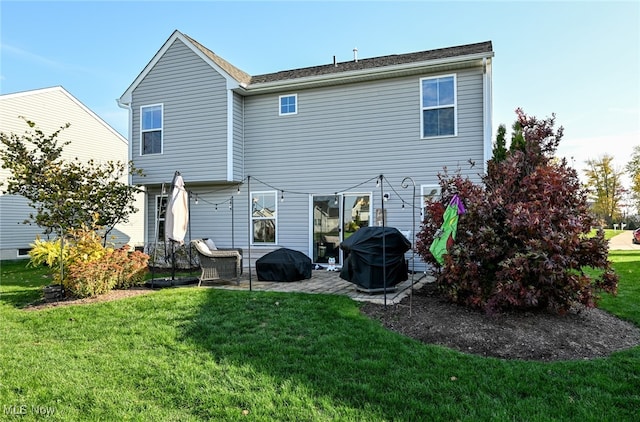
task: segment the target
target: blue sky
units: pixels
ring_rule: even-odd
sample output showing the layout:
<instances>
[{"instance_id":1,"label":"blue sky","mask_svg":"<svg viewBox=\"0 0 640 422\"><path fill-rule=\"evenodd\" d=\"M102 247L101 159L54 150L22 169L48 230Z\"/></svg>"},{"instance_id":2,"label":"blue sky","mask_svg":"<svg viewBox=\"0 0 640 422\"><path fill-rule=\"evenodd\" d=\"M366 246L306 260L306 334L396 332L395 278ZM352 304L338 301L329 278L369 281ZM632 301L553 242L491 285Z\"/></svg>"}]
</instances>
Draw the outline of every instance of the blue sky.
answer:
<instances>
[{"instance_id":1,"label":"blue sky","mask_svg":"<svg viewBox=\"0 0 640 422\"><path fill-rule=\"evenodd\" d=\"M566 132L557 154L573 160L575 168L581 169L585 160L598 158L606 153L613 155L617 166L626 165L634 145L640 144L640 1L610 2L575 1L567 2L534 2L508 1L442 2L428 1L394 2L375 1L343 2L334 1L314 2L129 1L19 2L2 0L1 7L0 93L4 94L61 85L121 133L127 135L127 112L116 105L116 100L127 88L175 29L187 34L247 73L254 75L330 63L335 55L338 61L351 60L356 46L360 58L412 52L490 40L494 48L494 134L499 123L513 124L516 106L542 119L556 112L558 125L564 126Z\"/></svg>"}]
</instances>

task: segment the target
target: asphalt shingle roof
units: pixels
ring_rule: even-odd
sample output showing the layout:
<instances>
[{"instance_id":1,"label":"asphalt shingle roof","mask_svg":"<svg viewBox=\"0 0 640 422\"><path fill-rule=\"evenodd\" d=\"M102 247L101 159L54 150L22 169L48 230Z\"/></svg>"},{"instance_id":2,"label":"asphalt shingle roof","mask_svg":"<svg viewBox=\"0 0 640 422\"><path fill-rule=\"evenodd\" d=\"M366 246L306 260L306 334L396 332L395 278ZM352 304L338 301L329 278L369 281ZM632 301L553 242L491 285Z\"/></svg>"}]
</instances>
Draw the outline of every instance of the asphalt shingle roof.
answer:
<instances>
[{"instance_id":1,"label":"asphalt shingle roof","mask_svg":"<svg viewBox=\"0 0 640 422\"><path fill-rule=\"evenodd\" d=\"M198 49L237 81L246 85L285 81L292 81L296 79L341 73L345 72L371 69L444 59L493 52L491 41L410 53L368 58L345 62L341 62L303 68L282 71L260 75L252 76L234 66L187 35L183 34Z\"/></svg>"}]
</instances>

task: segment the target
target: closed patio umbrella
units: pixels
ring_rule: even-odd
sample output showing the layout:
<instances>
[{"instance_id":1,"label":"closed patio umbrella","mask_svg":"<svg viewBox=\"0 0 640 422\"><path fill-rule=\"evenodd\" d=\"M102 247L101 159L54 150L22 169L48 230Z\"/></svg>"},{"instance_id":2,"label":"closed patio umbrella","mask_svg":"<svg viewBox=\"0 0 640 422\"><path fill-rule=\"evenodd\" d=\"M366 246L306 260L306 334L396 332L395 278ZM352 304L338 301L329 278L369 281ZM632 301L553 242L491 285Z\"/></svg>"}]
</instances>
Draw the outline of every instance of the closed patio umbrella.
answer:
<instances>
[{"instance_id":1,"label":"closed patio umbrella","mask_svg":"<svg viewBox=\"0 0 640 422\"><path fill-rule=\"evenodd\" d=\"M189 195L185 188L183 179L179 172L176 172L173 179L171 192L167 206L165 218L165 242L171 242L172 254L172 280L175 276L175 243L182 245L187 231L189 218Z\"/></svg>"}]
</instances>

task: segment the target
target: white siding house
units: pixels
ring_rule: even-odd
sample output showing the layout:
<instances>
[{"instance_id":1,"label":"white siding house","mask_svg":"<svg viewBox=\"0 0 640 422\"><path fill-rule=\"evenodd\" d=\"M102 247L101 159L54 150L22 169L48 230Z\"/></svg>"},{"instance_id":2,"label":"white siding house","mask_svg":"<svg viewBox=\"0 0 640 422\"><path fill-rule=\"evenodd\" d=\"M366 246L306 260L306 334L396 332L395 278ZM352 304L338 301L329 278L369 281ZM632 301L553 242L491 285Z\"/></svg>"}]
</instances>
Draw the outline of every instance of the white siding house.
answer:
<instances>
[{"instance_id":1,"label":"white siding house","mask_svg":"<svg viewBox=\"0 0 640 422\"><path fill-rule=\"evenodd\" d=\"M99 117L63 88L57 87L0 95L0 131L6 134L12 133L19 134L27 132L29 128L21 116L34 122L46 134L50 134L70 122L69 127L61 132L60 140L72 142L64 148L63 157L69 159L77 157L83 160L93 159L98 162L110 160L127 162L128 158L128 141ZM26 257L31 244L38 235L43 235L43 229L34 225L21 224L33 210L22 196L4 195L0 193L0 259L13 259ZM112 233L115 237L112 241L119 246L126 243L132 246L143 245L143 214L131 215L128 223L117 225ZM8 170L0 169L0 181L4 181L9 175ZM142 210L144 206L144 196L140 195L136 206Z\"/></svg>"},{"instance_id":2,"label":"white siding house","mask_svg":"<svg viewBox=\"0 0 640 422\"><path fill-rule=\"evenodd\" d=\"M190 37L176 30L117 101L130 112L131 158L148 176L133 182L145 184L148 193L145 241L153 243L162 224L158 211L163 184L166 188L176 170L180 172L191 195L191 238L210 237L220 246L251 248L252 259L281 246L301 251L320 264L332 256L341 264L340 242L360 226L381 224L382 208L386 216L386 224L407 233L411 241L420 227L422 197L437 192L438 174L446 167L478 181L491 152L492 70L492 42L486 42L399 55L360 59L255 76L241 71Z\"/></svg>"}]
</instances>

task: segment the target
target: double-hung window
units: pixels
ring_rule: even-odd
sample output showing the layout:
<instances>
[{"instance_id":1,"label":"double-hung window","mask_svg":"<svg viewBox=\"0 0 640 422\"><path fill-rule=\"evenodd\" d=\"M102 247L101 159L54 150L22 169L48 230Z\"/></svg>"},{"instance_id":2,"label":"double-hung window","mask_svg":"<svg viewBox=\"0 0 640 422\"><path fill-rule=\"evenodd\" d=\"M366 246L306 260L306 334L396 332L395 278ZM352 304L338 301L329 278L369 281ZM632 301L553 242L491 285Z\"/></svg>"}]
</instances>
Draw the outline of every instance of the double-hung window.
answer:
<instances>
[{"instance_id":1,"label":"double-hung window","mask_svg":"<svg viewBox=\"0 0 640 422\"><path fill-rule=\"evenodd\" d=\"M141 155L152 154L158 154L162 153L162 142L163 120L163 105L151 105L149 106L142 106L140 110L141 120Z\"/></svg>"},{"instance_id":2,"label":"double-hung window","mask_svg":"<svg viewBox=\"0 0 640 422\"><path fill-rule=\"evenodd\" d=\"M284 95L279 97L279 115L292 115L297 114L297 93L292 95Z\"/></svg>"},{"instance_id":3,"label":"double-hung window","mask_svg":"<svg viewBox=\"0 0 640 422\"><path fill-rule=\"evenodd\" d=\"M277 192L273 191L268 192L252 192L251 196L252 200L252 209L251 213L252 225L252 240L254 244L277 244L276 230L277 220Z\"/></svg>"},{"instance_id":4,"label":"double-hung window","mask_svg":"<svg viewBox=\"0 0 640 422\"><path fill-rule=\"evenodd\" d=\"M420 80L421 86L421 106L422 112L421 117L422 137L456 136L456 110L457 106L456 91L456 79L455 75L447 75L430 78L423 78Z\"/></svg>"}]
</instances>

